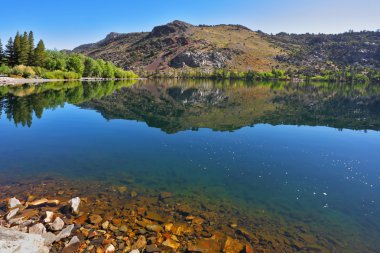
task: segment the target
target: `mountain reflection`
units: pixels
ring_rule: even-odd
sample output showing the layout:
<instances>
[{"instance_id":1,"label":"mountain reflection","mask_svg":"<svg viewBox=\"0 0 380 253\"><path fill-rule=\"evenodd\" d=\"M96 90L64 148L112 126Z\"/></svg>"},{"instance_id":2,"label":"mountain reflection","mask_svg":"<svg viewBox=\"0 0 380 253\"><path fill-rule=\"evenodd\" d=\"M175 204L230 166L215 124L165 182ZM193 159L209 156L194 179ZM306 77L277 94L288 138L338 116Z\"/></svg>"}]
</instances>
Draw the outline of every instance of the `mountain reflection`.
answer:
<instances>
[{"instance_id":1,"label":"mountain reflection","mask_svg":"<svg viewBox=\"0 0 380 253\"><path fill-rule=\"evenodd\" d=\"M34 86L29 85L17 87L0 87L0 108L9 120L13 120L16 125L31 126L33 117L41 118L45 109L53 109L66 103L77 105L82 108L94 109L100 113L108 120L115 119L135 120L145 122L148 126L158 128L167 133L174 133L185 130L195 130L199 128L207 128L218 131L232 131L247 126L251 126L259 123L293 125L326 126L342 129L371 130L380 130L380 86L364 84L352 85L318 83L308 84L271 83L223 82L204 81L150 80L140 81L133 85L133 81L85 82L50 83Z\"/></svg>"}]
</instances>

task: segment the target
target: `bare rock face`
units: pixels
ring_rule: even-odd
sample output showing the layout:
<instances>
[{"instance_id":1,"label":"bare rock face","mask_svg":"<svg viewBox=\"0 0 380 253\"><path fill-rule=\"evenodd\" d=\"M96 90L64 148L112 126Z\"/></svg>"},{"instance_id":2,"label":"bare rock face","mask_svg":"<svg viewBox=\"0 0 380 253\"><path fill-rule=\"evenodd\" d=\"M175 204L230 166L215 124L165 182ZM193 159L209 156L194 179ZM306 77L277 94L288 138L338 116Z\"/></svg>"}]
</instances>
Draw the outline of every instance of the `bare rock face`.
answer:
<instances>
[{"instance_id":1,"label":"bare rock face","mask_svg":"<svg viewBox=\"0 0 380 253\"><path fill-rule=\"evenodd\" d=\"M45 246L45 240L41 235L25 233L10 229L0 227L0 252L5 253L23 252L34 253L49 253L49 248Z\"/></svg>"},{"instance_id":2,"label":"bare rock face","mask_svg":"<svg viewBox=\"0 0 380 253\"><path fill-rule=\"evenodd\" d=\"M188 51L178 55L170 61L170 66L176 68L181 68L186 66L194 68L202 67L206 67L221 68L225 67L227 62L230 58L226 53L220 52L192 52Z\"/></svg>"},{"instance_id":3,"label":"bare rock face","mask_svg":"<svg viewBox=\"0 0 380 253\"><path fill-rule=\"evenodd\" d=\"M192 27L192 25L181 21L176 20L172 22L165 25L158 26L154 27L152 31L149 35L149 37L157 37L166 36L172 33L177 33L184 32L190 28Z\"/></svg>"}]
</instances>

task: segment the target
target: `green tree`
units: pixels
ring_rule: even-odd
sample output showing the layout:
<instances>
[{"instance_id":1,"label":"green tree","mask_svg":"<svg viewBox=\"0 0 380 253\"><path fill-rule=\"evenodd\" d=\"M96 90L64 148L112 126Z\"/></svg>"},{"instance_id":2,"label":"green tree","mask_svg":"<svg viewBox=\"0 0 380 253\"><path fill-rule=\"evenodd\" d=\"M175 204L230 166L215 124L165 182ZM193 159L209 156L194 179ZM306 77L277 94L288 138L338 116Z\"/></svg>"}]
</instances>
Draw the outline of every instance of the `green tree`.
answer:
<instances>
[{"instance_id":1,"label":"green tree","mask_svg":"<svg viewBox=\"0 0 380 253\"><path fill-rule=\"evenodd\" d=\"M13 64L15 65L19 65L20 63L19 58L20 60L21 46L21 37L19 33L20 32L17 32L13 42L13 47L14 55Z\"/></svg>"},{"instance_id":2,"label":"green tree","mask_svg":"<svg viewBox=\"0 0 380 253\"><path fill-rule=\"evenodd\" d=\"M34 63L34 46L35 48L34 41L34 35L32 31L29 32L28 41L28 65L32 66Z\"/></svg>"},{"instance_id":3,"label":"green tree","mask_svg":"<svg viewBox=\"0 0 380 253\"><path fill-rule=\"evenodd\" d=\"M76 54L73 54L69 56L69 58L67 62L67 69L70 71L72 71L81 75L83 75L83 72L85 67L81 57L80 56Z\"/></svg>"},{"instance_id":4,"label":"green tree","mask_svg":"<svg viewBox=\"0 0 380 253\"><path fill-rule=\"evenodd\" d=\"M87 57L86 56L84 63L84 69L83 76L88 77L96 77L95 72L97 63L94 59Z\"/></svg>"},{"instance_id":5,"label":"green tree","mask_svg":"<svg viewBox=\"0 0 380 253\"><path fill-rule=\"evenodd\" d=\"M114 66L111 62L106 62L104 68L103 67L103 72L102 77L105 78L113 78L115 77L114 70L115 67Z\"/></svg>"},{"instance_id":6,"label":"green tree","mask_svg":"<svg viewBox=\"0 0 380 253\"><path fill-rule=\"evenodd\" d=\"M45 45L44 44L42 40L40 40L37 45L37 46L34 51L34 64L31 65L42 67L44 66L46 59Z\"/></svg>"},{"instance_id":7,"label":"green tree","mask_svg":"<svg viewBox=\"0 0 380 253\"><path fill-rule=\"evenodd\" d=\"M1 38L0 39L0 67L3 63L4 65L6 60L5 56L2 43Z\"/></svg>"},{"instance_id":8,"label":"green tree","mask_svg":"<svg viewBox=\"0 0 380 253\"><path fill-rule=\"evenodd\" d=\"M29 47L28 39L28 35L27 32L23 32L25 33L20 37L20 47L18 63L24 65L28 65Z\"/></svg>"},{"instance_id":9,"label":"green tree","mask_svg":"<svg viewBox=\"0 0 380 253\"><path fill-rule=\"evenodd\" d=\"M13 48L14 44L12 37L10 37L6 46L5 52L5 56L7 60L7 64L12 67L13 66L15 65L15 61L14 63L15 58L14 47Z\"/></svg>"}]
</instances>

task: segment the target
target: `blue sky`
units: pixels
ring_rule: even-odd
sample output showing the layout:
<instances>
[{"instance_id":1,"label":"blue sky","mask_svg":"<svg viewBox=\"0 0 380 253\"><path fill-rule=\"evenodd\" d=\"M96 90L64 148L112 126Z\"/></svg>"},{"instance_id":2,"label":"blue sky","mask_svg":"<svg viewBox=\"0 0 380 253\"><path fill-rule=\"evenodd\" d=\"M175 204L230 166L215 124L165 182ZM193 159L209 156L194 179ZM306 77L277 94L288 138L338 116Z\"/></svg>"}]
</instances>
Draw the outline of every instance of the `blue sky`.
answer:
<instances>
[{"instance_id":1,"label":"blue sky","mask_svg":"<svg viewBox=\"0 0 380 253\"><path fill-rule=\"evenodd\" d=\"M277 33L282 31L294 33L303 33L307 32L316 33L338 33L352 29L356 31L363 30L375 30L380 29L380 0L223 0L140 0L136 1L118 0L77 0L53 1L43 0L35 1L18 0L16 7L14 1L2 1L1 6L0 29L0 36L4 44L16 31L33 30L37 38L43 38L48 48L71 49L78 45L97 41L103 38L110 32L119 32L150 31L154 26L166 23L176 19L185 21L194 24L218 24L223 23L242 24L254 30L260 30L270 33Z\"/></svg>"}]
</instances>

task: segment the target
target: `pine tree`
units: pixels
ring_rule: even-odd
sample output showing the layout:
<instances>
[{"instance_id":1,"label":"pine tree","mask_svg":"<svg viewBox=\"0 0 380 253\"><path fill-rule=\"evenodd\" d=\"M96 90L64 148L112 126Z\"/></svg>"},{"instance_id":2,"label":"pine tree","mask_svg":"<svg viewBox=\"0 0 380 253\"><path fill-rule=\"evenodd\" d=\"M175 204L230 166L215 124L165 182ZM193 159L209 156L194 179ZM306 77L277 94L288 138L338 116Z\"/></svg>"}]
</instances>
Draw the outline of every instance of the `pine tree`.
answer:
<instances>
[{"instance_id":1,"label":"pine tree","mask_svg":"<svg viewBox=\"0 0 380 253\"><path fill-rule=\"evenodd\" d=\"M37 45L37 46L34 51L34 64L31 65L43 67L46 59L46 55L45 48L44 44L42 40L40 40Z\"/></svg>"},{"instance_id":2,"label":"pine tree","mask_svg":"<svg viewBox=\"0 0 380 253\"><path fill-rule=\"evenodd\" d=\"M8 65L12 67L15 65L14 58L15 60L14 51L14 43L12 37L10 37L6 46L5 52L5 56L7 60Z\"/></svg>"},{"instance_id":3,"label":"pine tree","mask_svg":"<svg viewBox=\"0 0 380 253\"><path fill-rule=\"evenodd\" d=\"M23 32L25 33L21 36L20 43L19 61L19 64L23 65L27 65L28 64L29 46L28 40L28 36L27 32Z\"/></svg>"},{"instance_id":4,"label":"pine tree","mask_svg":"<svg viewBox=\"0 0 380 253\"><path fill-rule=\"evenodd\" d=\"M3 47L2 42L0 37L0 66L5 63L5 57L3 49Z\"/></svg>"},{"instance_id":5,"label":"pine tree","mask_svg":"<svg viewBox=\"0 0 380 253\"><path fill-rule=\"evenodd\" d=\"M14 65L18 65L20 64L20 60L21 48L21 37L19 33L18 31L14 39L13 46L13 50L14 54L13 55L14 57L12 61Z\"/></svg>"},{"instance_id":6,"label":"pine tree","mask_svg":"<svg viewBox=\"0 0 380 253\"><path fill-rule=\"evenodd\" d=\"M34 59L34 35L32 31L29 32L28 41L29 48L28 57L28 65L31 66L33 65Z\"/></svg>"}]
</instances>

